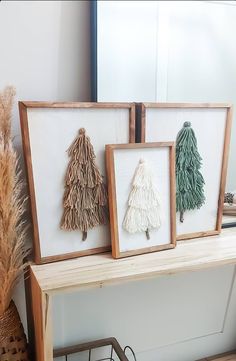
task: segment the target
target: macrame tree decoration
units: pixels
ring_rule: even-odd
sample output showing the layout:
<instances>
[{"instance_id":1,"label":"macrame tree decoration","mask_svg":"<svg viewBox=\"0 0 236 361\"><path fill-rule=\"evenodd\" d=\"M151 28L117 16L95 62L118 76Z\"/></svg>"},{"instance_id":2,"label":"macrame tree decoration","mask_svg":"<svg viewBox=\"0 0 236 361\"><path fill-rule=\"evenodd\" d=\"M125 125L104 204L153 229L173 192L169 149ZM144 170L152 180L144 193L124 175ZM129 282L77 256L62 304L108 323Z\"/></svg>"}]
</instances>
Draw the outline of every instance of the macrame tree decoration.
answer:
<instances>
[{"instance_id":1,"label":"macrame tree decoration","mask_svg":"<svg viewBox=\"0 0 236 361\"><path fill-rule=\"evenodd\" d=\"M191 123L187 121L184 123L183 127L179 132L177 136L176 145L176 211L180 213L180 222L184 222L184 211L189 210L199 209L205 202L204 187L205 182L203 177L200 171L202 159L198 151L197 140L194 132L191 126Z\"/></svg>"},{"instance_id":2,"label":"macrame tree decoration","mask_svg":"<svg viewBox=\"0 0 236 361\"><path fill-rule=\"evenodd\" d=\"M78 136L74 141L68 150L68 154L70 158L69 164L67 170L65 182L65 189L63 203L64 211L61 222L61 228L68 231L77 230L82 231L82 241L86 240L87 236L87 231L99 225L106 224L107 220L107 192L102 177L98 168L95 163L95 158L96 158L93 147L88 136L86 136L85 129L81 128Z\"/></svg>"},{"instance_id":3,"label":"macrame tree decoration","mask_svg":"<svg viewBox=\"0 0 236 361\"><path fill-rule=\"evenodd\" d=\"M146 232L146 238L150 240L150 230L159 228L161 224L160 213L160 208L159 197L153 183L152 174L151 170L149 166L145 160L140 159L139 164L136 170L133 181L132 185L132 189L129 196L128 201L128 207L123 223L123 228L130 233L142 232Z\"/></svg>"}]
</instances>

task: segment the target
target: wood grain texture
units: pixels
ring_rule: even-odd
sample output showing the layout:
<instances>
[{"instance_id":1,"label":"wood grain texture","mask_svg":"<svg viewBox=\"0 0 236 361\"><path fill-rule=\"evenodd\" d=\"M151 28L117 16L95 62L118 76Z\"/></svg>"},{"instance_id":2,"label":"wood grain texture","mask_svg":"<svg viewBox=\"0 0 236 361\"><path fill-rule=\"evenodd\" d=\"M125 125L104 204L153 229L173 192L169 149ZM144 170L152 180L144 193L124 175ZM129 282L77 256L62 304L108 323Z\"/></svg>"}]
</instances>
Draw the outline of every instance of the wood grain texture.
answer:
<instances>
[{"instance_id":1,"label":"wood grain texture","mask_svg":"<svg viewBox=\"0 0 236 361\"><path fill-rule=\"evenodd\" d=\"M232 354L230 354L222 356L212 358L208 358L205 360L210 361L236 361L236 353Z\"/></svg>"},{"instance_id":2,"label":"wood grain texture","mask_svg":"<svg viewBox=\"0 0 236 361\"><path fill-rule=\"evenodd\" d=\"M146 106L143 102L141 105L141 108L141 136L140 134L141 143L145 143L146 135Z\"/></svg>"},{"instance_id":3,"label":"wood grain texture","mask_svg":"<svg viewBox=\"0 0 236 361\"><path fill-rule=\"evenodd\" d=\"M145 143L125 144L110 144L106 146L106 150L110 148L111 150L120 149L139 149L146 148L165 147L174 147L175 142L147 142L149 143Z\"/></svg>"},{"instance_id":4,"label":"wood grain texture","mask_svg":"<svg viewBox=\"0 0 236 361\"><path fill-rule=\"evenodd\" d=\"M231 108L232 106L232 104L228 103L162 103L148 102L144 102L143 104L145 108L189 108Z\"/></svg>"},{"instance_id":5,"label":"wood grain texture","mask_svg":"<svg viewBox=\"0 0 236 361\"><path fill-rule=\"evenodd\" d=\"M216 223L215 228L211 230L207 230L200 232L196 232L185 234L181 234L177 236L177 240L188 240L193 238L213 236L213 235L220 234L222 225L223 206L226 181L228 163L229 153L230 138L232 125L232 118L233 108L232 104L226 103L154 103L146 102L141 104L141 142L145 142L146 136L146 109L151 108L178 108L185 108L189 109L193 108L218 108L227 109L226 125L225 127L224 144L222 162L221 168L220 183L217 214Z\"/></svg>"},{"instance_id":6,"label":"wood grain texture","mask_svg":"<svg viewBox=\"0 0 236 361\"><path fill-rule=\"evenodd\" d=\"M31 281L30 272L31 274L30 268L28 265L26 271L24 274L25 298L26 304L27 328L28 332L28 348L30 357L30 361L35 359L35 344L34 323L33 313L32 300L32 296Z\"/></svg>"},{"instance_id":7,"label":"wood grain texture","mask_svg":"<svg viewBox=\"0 0 236 361\"><path fill-rule=\"evenodd\" d=\"M219 194L218 209L216 227L216 231L220 232L222 224L222 220L224 203L224 198L226 183L227 172L229 155L229 147L231 134L232 124L233 107L229 107L227 110L227 115L225 133L224 144L223 155L221 173L220 187Z\"/></svg>"},{"instance_id":8,"label":"wood grain texture","mask_svg":"<svg viewBox=\"0 0 236 361\"><path fill-rule=\"evenodd\" d=\"M76 252L72 252L64 254L60 254L52 256L42 257L40 259L36 264L45 264L60 261L65 260L92 255L100 253L108 252L111 250L111 246L103 246L105 247L101 247L85 250Z\"/></svg>"},{"instance_id":9,"label":"wood grain texture","mask_svg":"<svg viewBox=\"0 0 236 361\"><path fill-rule=\"evenodd\" d=\"M175 166L175 143L172 144L174 145L169 148L169 162L170 182L170 212L171 232L171 239L174 246L176 246L176 239L177 241L176 232L176 187Z\"/></svg>"},{"instance_id":10,"label":"wood grain texture","mask_svg":"<svg viewBox=\"0 0 236 361\"><path fill-rule=\"evenodd\" d=\"M134 103L124 102L120 102L116 103L112 102L64 102L54 102L34 101L23 101L19 103L21 103L27 108L129 108L135 108L135 104Z\"/></svg>"},{"instance_id":11,"label":"wood grain texture","mask_svg":"<svg viewBox=\"0 0 236 361\"><path fill-rule=\"evenodd\" d=\"M130 110L129 131L129 142L131 143L135 143L136 129L135 131L136 123L136 117L135 104L133 103L131 104L130 105Z\"/></svg>"},{"instance_id":12,"label":"wood grain texture","mask_svg":"<svg viewBox=\"0 0 236 361\"><path fill-rule=\"evenodd\" d=\"M32 305L33 315L34 329L36 356L37 361L53 361L53 346L52 331L51 308L51 300L50 296L42 291L35 276L32 271L30 272Z\"/></svg>"},{"instance_id":13,"label":"wood grain texture","mask_svg":"<svg viewBox=\"0 0 236 361\"><path fill-rule=\"evenodd\" d=\"M114 154L112 151L112 147L108 145L106 145L106 168L107 170L108 188L109 210L110 226L112 244L112 255L115 259L119 256L119 237L118 233L117 212L117 207L116 192L115 179L114 158Z\"/></svg>"},{"instance_id":14,"label":"wood grain texture","mask_svg":"<svg viewBox=\"0 0 236 361\"><path fill-rule=\"evenodd\" d=\"M236 361L236 351L230 351L232 352L228 352L221 354L210 357L208 357L197 361Z\"/></svg>"},{"instance_id":15,"label":"wood grain texture","mask_svg":"<svg viewBox=\"0 0 236 361\"><path fill-rule=\"evenodd\" d=\"M138 255L152 252L161 251L174 248L176 244L176 237L175 196L175 155L174 142L158 142L154 143L147 143L125 144L120 144L106 145L106 162L108 182L109 209L110 215L111 240L112 244L112 254L114 258L129 257L134 255ZM169 167L170 181L169 185L170 193L170 241L168 244L149 247L122 252L120 249L118 222L116 191L116 181L114 157L114 152L119 149L133 149L160 148L163 147L169 148Z\"/></svg>"},{"instance_id":16,"label":"wood grain texture","mask_svg":"<svg viewBox=\"0 0 236 361\"><path fill-rule=\"evenodd\" d=\"M29 138L28 118L27 113L27 109L24 103L18 102L19 108L21 128L22 138L23 150L24 158L26 166L26 171L28 184L28 188L30 196L29 198L31 210L33 231L33 250L34 256L33 254L34 259L37 264L41 263L41 255L39 235L38 224L38 219L36 209L36 203L34 183L33 176L33 170L32 165L31 150Z\"/></svg>"},{"instance_id":17,"label":"wood grain texture","mask_svg":"<svg viewBox=\"0 0 236 361\"><path fill-rule=\"evenodd\" d=\"M183 241L195 238L206 237L218 235L221 233L217 230L210 230L208 231L204 231L200 232L190 233L182 235L177 236L177 241Z\"/></svg>"},{"instance_id":18,"label":"wood grain texture","mask_svg":"<svg viewBox=\"0 0 236 361\"><path fill-rule=\"evenodd\" d=\"M151 253L122 259L114 260L109 253L80 258L72 260L42 265L31 265L31 270L41 290L50 294L55 294L68 291L71 292L81 288L87 287L98 286L131 280L144 279L164 275L174 274L182 272L193 271L213 267L236 263L236 228L224 229L220 235L190 240L190 242L180 241L176 248L167 251Z\"/></svg>"},{"instance_id":19,"label":"wood grain texture","mask_svg":"<svg viewBox=\"0 0 236 361\"><path fill-rule=\"evenodd\" d=\"M129 109L129 140L131 144L135 142L135 103L107 103L77 102L49 102L25 101L23 102L19 102L19 108L21 127L24 156L26 166L27 176L30 198L31 210L33 229L33 241L34 261L38 264L53 262L95 254L110 251L111 247L110 246L106 246L80 251L72 252L64 254L58 254L51 256L42 257L41 253L40 242L38 219L37 215L36 198L33 173L32 160L28 122L27 109L30 108L72 108L83 109L81 108L90 109Z\"/></svg>"}]
</instances>

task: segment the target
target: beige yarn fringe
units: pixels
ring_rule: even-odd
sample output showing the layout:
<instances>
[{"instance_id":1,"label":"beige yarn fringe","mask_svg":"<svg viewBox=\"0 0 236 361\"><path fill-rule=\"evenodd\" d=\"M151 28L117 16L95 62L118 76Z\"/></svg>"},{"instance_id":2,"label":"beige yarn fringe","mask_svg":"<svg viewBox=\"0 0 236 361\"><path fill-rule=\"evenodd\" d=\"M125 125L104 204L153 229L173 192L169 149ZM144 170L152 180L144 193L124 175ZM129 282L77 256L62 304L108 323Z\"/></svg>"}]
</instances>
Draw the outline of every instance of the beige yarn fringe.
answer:
<instances>
[{"instance_id":1,"label":"beige yarn fringe","mask_svg":"<svg viewBox=\"0 0 236 361\"><path fill-rule=\"evenodd\" d=\"M68 231L75 230L80 230L84 233L82 239L85 240L87 236L87 230L99 225L106 224L108 216L107 205L107 192L106 187L103 182L103 178L95 163L95 153L89 137L85 133L85 129L81 128L79 131L79 135L68 149L68 154L71 159L68 166L65 179L65 190L63 200L63 204L64 210L61 222L61 228Z\"/></svg>"}]
</instances>

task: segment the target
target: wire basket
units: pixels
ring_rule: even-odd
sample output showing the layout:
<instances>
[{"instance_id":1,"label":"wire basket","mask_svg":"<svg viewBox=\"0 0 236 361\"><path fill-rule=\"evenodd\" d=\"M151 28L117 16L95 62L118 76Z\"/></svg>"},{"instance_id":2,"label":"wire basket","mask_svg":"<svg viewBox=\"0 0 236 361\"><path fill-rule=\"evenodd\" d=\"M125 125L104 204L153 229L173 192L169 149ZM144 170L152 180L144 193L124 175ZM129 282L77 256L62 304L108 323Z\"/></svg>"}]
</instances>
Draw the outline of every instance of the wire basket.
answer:
<instances>
[{"instance_id":1,"label":"wire basket","mask_svg":"<svg viewBox=\"0 0 236 361\"><path fill-rule=\"evenodd\" d=\"M113 361L117 360L124 361L130 361L132 360L137 361L136 357L134 352L130 346L126 346L123 351L120 345L116 339L117 338L107 338L85 343L67 347L63 348L55 349L53 354L54 358L61 358L61 360L68 361L72 360L72 358L76 360L91 361ZM131 355L131 359L127 358L128 353L130 357Z\"/></svg>"}]
</instances>

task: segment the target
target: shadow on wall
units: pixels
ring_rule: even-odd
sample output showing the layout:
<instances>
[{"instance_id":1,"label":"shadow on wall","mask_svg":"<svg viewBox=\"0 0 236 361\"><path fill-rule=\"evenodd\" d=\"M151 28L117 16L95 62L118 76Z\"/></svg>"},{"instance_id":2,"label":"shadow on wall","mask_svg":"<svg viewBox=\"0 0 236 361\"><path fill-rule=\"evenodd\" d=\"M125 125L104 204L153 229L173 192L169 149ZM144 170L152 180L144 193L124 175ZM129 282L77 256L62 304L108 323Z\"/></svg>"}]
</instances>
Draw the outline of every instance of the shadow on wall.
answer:
<instances>
[{"instance_id":1,"label":"shadow on wall","mask_svg":"<svg viewBox=\"0 0 236 361\"><path fill-rule=\"evenodd\" d=\"M68 1L66 2L61 2L61 10L60 31L58 51L58 99L62 100L77 101L90 101L90 1ZM65 100L65 93L67 98Z\"/></svg>"}]
</instances>

